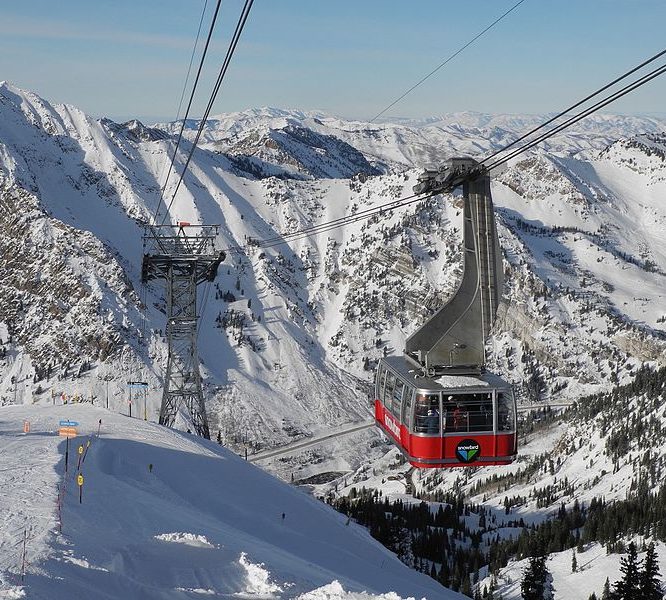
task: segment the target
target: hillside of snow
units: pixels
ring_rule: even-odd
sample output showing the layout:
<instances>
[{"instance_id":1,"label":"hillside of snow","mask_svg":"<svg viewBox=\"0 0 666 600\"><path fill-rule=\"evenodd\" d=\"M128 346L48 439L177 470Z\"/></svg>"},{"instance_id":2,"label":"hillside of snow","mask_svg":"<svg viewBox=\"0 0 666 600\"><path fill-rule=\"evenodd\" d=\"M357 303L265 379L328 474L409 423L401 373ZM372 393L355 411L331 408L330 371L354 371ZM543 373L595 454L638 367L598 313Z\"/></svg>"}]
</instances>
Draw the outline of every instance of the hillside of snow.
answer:
<instances>
[{"instance_id":1,"label":"hillside of snow","mask_svg":"<svg viewBox=\"0 0 666 600\"><path fill-rule=\"evenodd\" d=\"M370 537L367 531L297 488L284 484L211 441L86 405L70 405L59 407L0 407L0 598L87 598L112 599L220 598L325 600L381 600L461 598L424 575L412 571ZM66 441L56 433L61 418L79 422L79 436L69 441L68 469L65 473ZM77 476L84 475L80 504ZM31 433L23 434L23 421L30 421ZM87 448L80 462L77 447Z\"/></svg>"},{"instance_id":2,"label":"hillside of snow","mask_svg":"<svg viewBox=\"0 0 666 600\"><path fill-rule=\"evenodd\" d=\"M460 272L460 198L456 195L436 198L284 245L261 249L247 243L334 219L411 194L418 170L454 154L484 155L538 122L543 117L459 114L413 123L368 124L315 113L260 109L215 117L205 124L204 136L169 212L172 219L220 224L219 246L230 250L214 284L200 289L200 357L212 434L237 451L254 451L302 439L369 417L372 369L382 355L401 352L405 338L455 290ZM158 284L140 284L142 224L166 208L159 198L178 124L145 125L92 119L73 106L56 105L4 82L0 87L0 198L4 209L0 232L4 274L0 294L6 309L0 317L0 403L50 404L79 395L119 412L128 412L128 380L148 381L147 418L157 420L166 355L164 291ZM521 402L569 401L629 380L639 364L663 362L666 352L666 224L663 123L657 119L600 115L554 137L547 148L520 157L492 178L507 282L495 332L488 347L491 367L515 384ZM375 432L365 430L350 441L334 441L268 466L285 478L352 471L366 461L380 458L388 449ZM179 173L190 146L186 140L175 161ZM198 123L188 122L184 137L190 140ZM178 180L172 175L167 186L167 201Z\"/></svg>"}]
</instances>

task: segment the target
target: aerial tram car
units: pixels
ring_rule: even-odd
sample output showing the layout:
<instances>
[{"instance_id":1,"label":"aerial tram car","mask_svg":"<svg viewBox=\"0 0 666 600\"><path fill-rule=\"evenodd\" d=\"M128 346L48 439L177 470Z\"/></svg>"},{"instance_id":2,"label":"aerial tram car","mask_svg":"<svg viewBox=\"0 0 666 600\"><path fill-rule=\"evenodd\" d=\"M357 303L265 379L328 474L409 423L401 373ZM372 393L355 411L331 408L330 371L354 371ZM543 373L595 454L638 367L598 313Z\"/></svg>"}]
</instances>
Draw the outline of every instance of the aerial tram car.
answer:
<instances>
[{"instance_id":1,"label":"aerial tram car","mask_svg":"<svg viewBox=\"0 0 666 600\"><path fill-rule=\"evenodd\" d=\"M511 386L485 369L485 343L495 317L503 283L503 273L487 168L471 158L452 158L439 171L425 171L413 191L419 194L446 193L463 186L463 276L453 296L425 323L407 339L404 356L389 356L380 360L375 377L375 419L378 426L398 447L413 467L438 468L510 464L517 456L516 406Z\"/></svg>"}]
</instances>

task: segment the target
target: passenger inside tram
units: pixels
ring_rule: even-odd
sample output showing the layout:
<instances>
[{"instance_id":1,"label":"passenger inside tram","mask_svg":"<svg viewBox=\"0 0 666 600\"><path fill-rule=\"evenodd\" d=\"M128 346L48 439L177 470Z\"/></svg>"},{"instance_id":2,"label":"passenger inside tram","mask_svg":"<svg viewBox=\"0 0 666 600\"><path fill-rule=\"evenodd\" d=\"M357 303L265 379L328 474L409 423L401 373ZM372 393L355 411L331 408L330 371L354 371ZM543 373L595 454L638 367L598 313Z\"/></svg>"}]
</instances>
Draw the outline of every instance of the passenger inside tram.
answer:
<instances>
[{"instance_id":1,"label":"passenger inside tram","mask_svg":"<svg viewBox=\"0 0 666 600\"><path fill-rule=\"evenodd\" d=\"M416 400L414 430L417 433L440 434L439 394L416 394Z\"/></svg>"},{"instance_id":2,"label":"passenger inside tram","mask_svg":"<svg viewBox=\"0 0 666 600\"><path fill-rule=\"evenodd\" d=\"M445 420L445 432L476 432L493 431L493 405L491 393L477 393L473 394L453 394L445 395L443 404Z\"/></svg>"}]
</instances>

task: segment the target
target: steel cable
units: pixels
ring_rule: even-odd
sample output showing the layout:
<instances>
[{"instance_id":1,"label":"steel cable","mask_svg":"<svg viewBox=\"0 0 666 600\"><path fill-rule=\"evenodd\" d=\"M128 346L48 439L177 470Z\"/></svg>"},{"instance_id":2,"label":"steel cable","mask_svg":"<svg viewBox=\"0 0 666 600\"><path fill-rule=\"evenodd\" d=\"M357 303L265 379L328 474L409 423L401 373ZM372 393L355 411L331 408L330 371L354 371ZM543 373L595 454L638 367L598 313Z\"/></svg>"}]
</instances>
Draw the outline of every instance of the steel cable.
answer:
<instances>
[{"instance_id":1,"label":"steel cable","mask_svg":"<svg viewBox=\"0 0 666 600\"><path fill-rule=\"evenodd\" d=\"M177 152L181 142L185 126L192 104L209 45L218 15L222 0L218 0L215 11L213 16L204 48L186 110L170 162L169 168L160 193L160 198L153 217L153 222L156 223L161 205L164 200L164 194L174 165ZM197 34L197 41L193 50L192 58L193 58L198 40L199 32ZM192 59L190 60L190 68L192 63ZM184 96L185 86L182 92ZM204 15L202 12L202 21ZM189 76L189 68L188 70L188 78ZM181 95L181 103L183 97Z\"/></svg>"},{"instance_id":2,"label":"steel cable","mask_svg":"<svg viewBox=\"0 0 666 600\"><path fill-rule=\"evenodd\" d=\"M194 141L193 141L184 166L161 224L165 223L169 215L169 212L175 200L176 195L184 178L192 158L197 145L213 106L215 100L225 76L246 22L254 0L246 0L242 10L241 15L237 24L224 60L204 114L201 119Z\"/></svg>"}]
</instances>

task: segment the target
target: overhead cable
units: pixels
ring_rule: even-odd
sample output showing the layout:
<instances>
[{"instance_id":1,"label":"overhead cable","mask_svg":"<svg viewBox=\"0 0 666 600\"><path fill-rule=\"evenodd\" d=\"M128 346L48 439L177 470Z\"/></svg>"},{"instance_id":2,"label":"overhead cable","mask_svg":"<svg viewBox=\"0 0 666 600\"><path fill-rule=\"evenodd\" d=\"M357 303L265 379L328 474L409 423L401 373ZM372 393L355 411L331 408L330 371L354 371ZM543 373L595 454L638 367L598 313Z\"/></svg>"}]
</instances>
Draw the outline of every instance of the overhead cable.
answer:
<instances>
[{"instance_id":1,"label":"overhead cable","mask_svg":"<svg viewBox=\"0 0 666 600\"><path fill-rule=\"evenodd\" d=\"M159 210L164 199L164 195L168 182L182 138L184 130L194 97L209 45L218 15L221 4L221 0L217 0L215 11L213 16L206 41L199 64L197 72L188 103L181 125L177 140L170 160L170 164L163 184L160 193L159 201L155 211L153 221L157 221ZM202 14L196 39L192 54L184 88L181 97L181 105L183 99L186 86L197 45L202 23L206 8L207 0L206 1ZM179 104L178 116L180 112L180 106Z\"/></svg>"},{"instance_id":2,"label":"overhead cable","mask_svg":"<svg viewBox=\"0 0 666 600\"><path fill-rule=\"evenodd\" d=\"M646 83L666 72L666 64L657 68L617 91L607 96L590 107L569 118L561 124L557 126L501 158L488 165L483 165L489 170L493 169L533 147L595 112L640 87ZM489 159L484 159L482 163Z\"/></svg>"},{"instance_id":3,"label":"overhead cable","mask_svg":"<svg viewBox=\"0 0 666 600\"><path fill-rule=\"evenodd\" d=\"M373 117L369 122L372 123L377 119L384 114L404 98L447 64L502 20L526 0L520 0L489 25L441 63L434 69L426 75L385 108Z\"/></svg>"},{"instance_id":4,"label":"overhead cable","mask_svg":"<svg viewBox=\"0 0 666 600\"><path fill-rule=\"evenodd\" d=\"M539 125L496 152L485 158L480 162L485 162L505 151L532 135L583 104L642 68L666 54L666 50L663 50L602 87L585 98L565 109L545 122Z\"/></svg>"},{"instance_id":5,"label":"overhead cable","mask_svg":"<svg viewBox=\"0 0 666 600\"><path fill-rule=\"evenodd\" d=\"M165 214L162 220L163 225L166 221L180 186L183 181L195 150L225 76L239 40L248 17L254 0L246 0L242 10L224 60L222 65L215 85L211 93L209 101L205 111L202 117L194 140L192 143L177 184L175 188Z\"/></svg>"}]
</instances>

